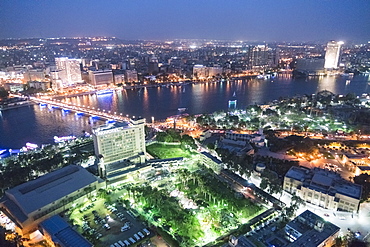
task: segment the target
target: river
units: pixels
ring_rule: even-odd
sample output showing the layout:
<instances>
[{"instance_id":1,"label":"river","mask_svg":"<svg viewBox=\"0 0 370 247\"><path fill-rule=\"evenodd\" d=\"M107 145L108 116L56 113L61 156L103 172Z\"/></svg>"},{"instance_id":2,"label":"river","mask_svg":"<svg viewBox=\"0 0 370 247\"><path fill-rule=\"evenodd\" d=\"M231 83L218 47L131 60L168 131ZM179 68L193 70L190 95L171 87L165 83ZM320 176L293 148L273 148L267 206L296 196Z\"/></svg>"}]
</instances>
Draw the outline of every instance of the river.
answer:
<instances>
[{"instance_id":1,"label":"river","mask_svg":"<svg viewBox=\"0 0 370 247\"><path fill-rule=\"evenodd\" d=\"M254 79L194 84L188 84L180 86L156 87L150 88L119 90L112 94L100 95L90 95L78 96L64 99L63 101L76 103L126 115L146 118L150 122L153 116L155 120L162 119L179 113L178 108L186 108L185 113L193 114L208 113L220 110L227 110L229 100L236 99L237 108L243 108L251 104L260 104L284 97L316 93L323 90L328 90L336 94L354 93L358 95L365 93L370 93L370 77L362 75L351 77L345 77L333 76L295 79L290 76L281 76L269 80L258 80ZM78 116L72 113L64 113L58 109L51 109L37 105L25 107L0 112L0 148L20 148L27 142L39 144L53 143L53 136L80 135L83 130L91 133L91 127L103 123L102 121L93 121L85 116Z\"/></svg>"}]
</instances>

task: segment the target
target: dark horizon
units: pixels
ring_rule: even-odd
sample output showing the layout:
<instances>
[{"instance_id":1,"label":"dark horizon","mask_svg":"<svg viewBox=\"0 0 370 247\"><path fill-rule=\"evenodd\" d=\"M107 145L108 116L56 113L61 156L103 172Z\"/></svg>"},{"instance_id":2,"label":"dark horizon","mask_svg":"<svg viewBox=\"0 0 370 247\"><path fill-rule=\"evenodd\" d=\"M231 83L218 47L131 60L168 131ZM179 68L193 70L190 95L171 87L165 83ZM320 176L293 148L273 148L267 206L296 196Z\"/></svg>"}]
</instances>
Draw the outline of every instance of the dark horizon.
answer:
<instances>
[{"instance_id":1,"label":"dark horizon","mask_svg":"<svg viewBox=\"0 0 370 247\"><path fill-rule=\"evenodd\" d=\"M182 1L176 0L169 2L164 0L152 1L147 0L137 1L128 1L112 0L108 2L94 0L88 1L84 0L78 1L68 0L62 1L52 0L47 2L19 0L1 0L0 5L0 39L14 38L51 37L94 37L98 36L117 37L124 40L160 40L189 39L261 41L272 42L312 42L332 40L339 40L361 42L368 42L370 38L370 1L362 0L349 1L345 0L315 0L307 1L301 0L292 2L287 0L278 1L270 0L261 1L247 0L238 0L231 2L220 0L209 1L205 0L190 1Z\"/></svg>"}]
</instances>

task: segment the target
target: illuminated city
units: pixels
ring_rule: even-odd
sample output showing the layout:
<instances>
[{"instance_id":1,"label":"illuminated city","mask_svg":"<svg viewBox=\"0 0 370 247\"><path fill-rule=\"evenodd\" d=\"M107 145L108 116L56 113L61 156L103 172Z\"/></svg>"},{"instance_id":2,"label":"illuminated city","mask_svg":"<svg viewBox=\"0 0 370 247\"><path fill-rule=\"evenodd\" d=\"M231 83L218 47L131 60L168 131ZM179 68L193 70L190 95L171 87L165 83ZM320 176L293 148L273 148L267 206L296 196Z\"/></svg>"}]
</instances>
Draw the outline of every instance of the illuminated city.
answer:
<instances>
[{"instance_id":1,"label":"illuminated city","mask_svg":"<svg viewBox=\"0 0 370 247\"><path fill-rule=\"evenodd\" d=\"M0 21L4 24L0 31L0 247L155 247L198 247L202 246L243 247L323 247L370 246L370 28L367 20L370 4L363 1L298 1L294 4L276 1L246 2L199 1L175 2L156 1L110 2L56 1L52 3L9 1L0 2Z\"/></svg>"}]
</instances>

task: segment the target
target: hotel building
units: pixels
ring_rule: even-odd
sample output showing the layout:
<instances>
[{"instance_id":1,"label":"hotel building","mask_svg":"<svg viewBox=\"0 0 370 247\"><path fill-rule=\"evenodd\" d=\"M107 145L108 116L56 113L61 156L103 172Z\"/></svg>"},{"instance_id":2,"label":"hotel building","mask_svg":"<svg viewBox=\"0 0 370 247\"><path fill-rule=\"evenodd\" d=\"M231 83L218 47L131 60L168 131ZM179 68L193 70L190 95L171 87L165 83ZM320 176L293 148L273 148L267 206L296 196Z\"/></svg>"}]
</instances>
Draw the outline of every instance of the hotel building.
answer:
<instances>
[{"instance_id":1,"label":"hotel building","mask_svg":"<svg viewBox=\"0 0 370 247\"><path fill-rule=\"evenodd\" d=\"M146 151L145 142L145 133L144 131L145 119L133 119L128 122L117 122L100 126L93 129L93 136L95 152L96 156L100 159L99 169L99 173L102 178L106 178L109 177L109 173L121 167L127 166L128 162L133 163L140 164L145 162L145 155Z\"/></svg>"}]
</instances>

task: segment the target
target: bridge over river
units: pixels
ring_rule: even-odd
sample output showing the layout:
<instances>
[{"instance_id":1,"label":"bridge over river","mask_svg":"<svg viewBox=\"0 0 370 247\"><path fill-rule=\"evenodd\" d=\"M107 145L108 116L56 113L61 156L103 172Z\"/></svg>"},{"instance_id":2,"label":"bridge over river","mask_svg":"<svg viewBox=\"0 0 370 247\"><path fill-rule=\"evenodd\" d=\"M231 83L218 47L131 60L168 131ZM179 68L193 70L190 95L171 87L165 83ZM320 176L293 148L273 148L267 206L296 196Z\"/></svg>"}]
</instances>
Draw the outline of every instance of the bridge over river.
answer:
<instances>
[{"instance_id":1,"label":"bridge over river","mask_svg":"<svg viewBox=\"0 0 370 247\"><path fill-rule=\"evenodd\" d=\"M78 114L84 115L88 115L92 117L97 117L108 120L112 120L125 122L130 120L129 118L120 113L108 111L97 109L93 107L88 106L62 102L58 100L41 98L34 97L30 97L30 101L31 101L38 104L43 105L54 108L59 108L64 111L72 111Z\"/></svg>"}]
</instances>

